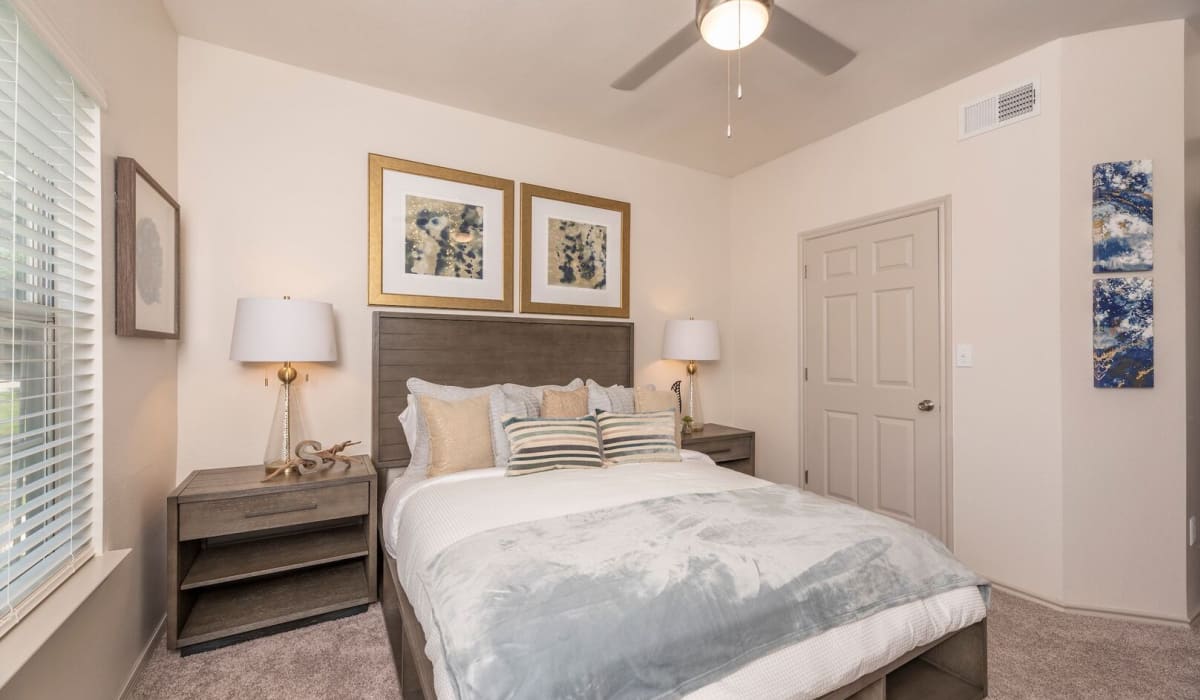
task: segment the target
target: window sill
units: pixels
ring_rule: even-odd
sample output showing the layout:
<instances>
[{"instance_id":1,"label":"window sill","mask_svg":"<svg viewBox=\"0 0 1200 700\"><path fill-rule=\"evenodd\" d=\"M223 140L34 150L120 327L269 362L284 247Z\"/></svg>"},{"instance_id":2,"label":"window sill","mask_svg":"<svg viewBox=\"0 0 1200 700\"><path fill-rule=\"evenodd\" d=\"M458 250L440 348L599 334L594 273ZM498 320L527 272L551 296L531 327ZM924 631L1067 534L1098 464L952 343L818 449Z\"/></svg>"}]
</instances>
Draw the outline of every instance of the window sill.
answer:
<instances>
[{"instance_id":1,"label":"window sill","mask_svg":"<svg viewBox=\"0 0 1200 700\"><path fill-rule=\"evenodd\" d=\"M0 688L4 687L22 667L107 579L118 566L130 553L130 549L106 551L96 555L60 585L0 639Z\"/></svg>"}]
</instances>

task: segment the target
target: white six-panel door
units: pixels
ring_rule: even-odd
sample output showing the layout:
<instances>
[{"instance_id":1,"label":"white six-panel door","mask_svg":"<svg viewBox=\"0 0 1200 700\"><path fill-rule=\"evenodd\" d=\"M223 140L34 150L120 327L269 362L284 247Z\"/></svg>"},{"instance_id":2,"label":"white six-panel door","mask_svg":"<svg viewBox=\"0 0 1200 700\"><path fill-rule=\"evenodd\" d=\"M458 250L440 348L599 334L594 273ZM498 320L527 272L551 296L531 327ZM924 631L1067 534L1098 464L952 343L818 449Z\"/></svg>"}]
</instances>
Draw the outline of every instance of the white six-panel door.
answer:
<instances>
[{"instance_id":1,"label":"white six-panel door","mask_svg":"<svg viewBox=\"0 0 1200 700\"><path fill-rule=\"evenodd\" d=\"M810 490L865 507L915 525L945 541L941 405L942 361L938 209L804 240L804 363L803 375L804 467Z\"/></svg>"}]
</instances>

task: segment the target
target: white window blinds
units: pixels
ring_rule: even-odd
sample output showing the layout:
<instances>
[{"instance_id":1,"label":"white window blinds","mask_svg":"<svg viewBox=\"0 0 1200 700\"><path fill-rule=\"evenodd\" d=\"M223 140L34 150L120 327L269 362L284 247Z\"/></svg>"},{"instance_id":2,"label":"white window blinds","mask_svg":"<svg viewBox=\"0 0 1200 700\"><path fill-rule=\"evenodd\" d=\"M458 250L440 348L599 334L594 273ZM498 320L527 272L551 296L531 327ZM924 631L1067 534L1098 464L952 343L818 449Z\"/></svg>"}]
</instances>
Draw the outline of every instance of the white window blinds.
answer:
<instances>
[{"instance_id":1,"label":"white window blinds","mask_svg":"<svg viewBox=\"0 0 1200 700\"><path fill-rule=\"evenodd\" d=\"M97 240L99 236L98 110L39 40L21 21L7 0L0 0L0 320L0 635L92 555L93 446L99 267Z\"/></svg>"}]
</instances>

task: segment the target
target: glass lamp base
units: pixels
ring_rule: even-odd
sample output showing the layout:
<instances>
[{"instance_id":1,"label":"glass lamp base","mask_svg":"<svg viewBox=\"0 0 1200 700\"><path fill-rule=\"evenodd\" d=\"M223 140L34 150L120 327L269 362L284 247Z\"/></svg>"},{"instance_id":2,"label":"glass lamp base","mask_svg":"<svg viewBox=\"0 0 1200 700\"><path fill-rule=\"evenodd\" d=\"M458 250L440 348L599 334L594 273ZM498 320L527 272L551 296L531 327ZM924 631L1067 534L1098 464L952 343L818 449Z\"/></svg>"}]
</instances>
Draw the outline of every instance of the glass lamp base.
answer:
<instances>
[{"instance_id":1,"label":"glass lamp base","mask_svg":"<svg viewBox=\"0 0 1200 700\"><path fill-rule=\"evenodd\" d=\"M295 446L309 437L302 414L302 404L299 398L299 393L293 385L281 383L263 460L266 470L272 471L280 465L295 456Z\"/></svg>"},{"instance_id":2,"label":"glass lamp base","mask_svg":"<svg viewBox=\"0 0 1200 700\"><path fill-rule=\"evenodd\" d=\"M688 375L688 380L685 403L683 411L685 418L690 417L690 421L685 421L685 425L689 426L689 432L699 432L703 430L704 422L697 371Z\"/></svg>"}]
</instances>

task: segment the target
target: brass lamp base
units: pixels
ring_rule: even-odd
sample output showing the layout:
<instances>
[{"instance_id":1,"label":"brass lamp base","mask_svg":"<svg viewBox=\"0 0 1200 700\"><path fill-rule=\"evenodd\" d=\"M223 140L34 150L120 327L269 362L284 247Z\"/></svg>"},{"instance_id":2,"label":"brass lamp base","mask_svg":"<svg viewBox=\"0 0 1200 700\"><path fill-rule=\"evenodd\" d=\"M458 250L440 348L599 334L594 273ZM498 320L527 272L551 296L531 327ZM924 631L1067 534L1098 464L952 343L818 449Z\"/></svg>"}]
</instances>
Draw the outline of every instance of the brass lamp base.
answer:
<instances>
[{"instance_id":1,"label":"brass lamp base","mask_svg":"<svg viewBox=\"0 0 1200 700\"><path fill-rule=\"evenodd\" d=\"M264 464L264 472L269 475L273 474L283 466L286 462L276 462L272 463ZM299 468L295 466L288 466L280 473L284 476L299 475L300 473Z\"/></svg>"},{"instance_id":2,"label":"brass lamp base","mask_svg":"<svg viewBox=\"0 0 1200 700\"><path fill-rule=\"evenodd\" d=\"M293 367L290 362L285 362L283 366L277 371L277 378L285 385L289 385L297 378L298 374L297 370Z\"/></svg>"},{"instance_id":3,"label":"brass lamp base","mask_svg":"<svg viewBox=\"0 0 1200 700\"><path fill-rule=\"evenodd\" d=\"M688 378L687 395L684 414L692 419L686 423L688 434L700 433L704 430L704 424L698 389L698 366L695 360L688 362L686 367Z\"/></svg>"}]
</instances>

